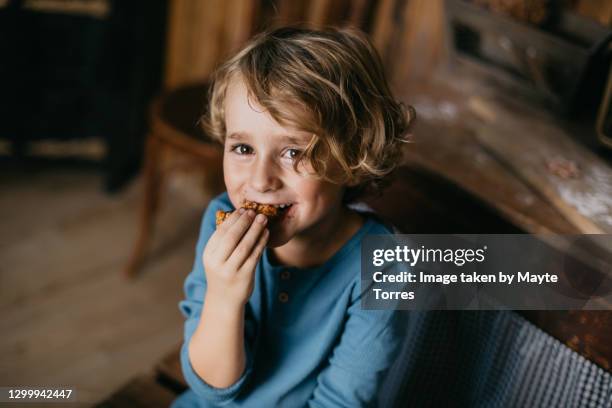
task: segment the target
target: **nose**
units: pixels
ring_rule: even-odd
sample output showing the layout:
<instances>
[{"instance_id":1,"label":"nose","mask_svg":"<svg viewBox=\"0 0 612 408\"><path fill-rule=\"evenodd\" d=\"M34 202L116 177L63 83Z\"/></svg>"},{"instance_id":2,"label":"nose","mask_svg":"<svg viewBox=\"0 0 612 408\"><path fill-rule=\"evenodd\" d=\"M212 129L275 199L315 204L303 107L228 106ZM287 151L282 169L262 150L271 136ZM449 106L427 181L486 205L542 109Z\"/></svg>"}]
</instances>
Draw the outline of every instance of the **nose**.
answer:
<instances>
[{"instance_id":1,"label":"nose","mask_svg":"<svg viewBox=\"0 0 612 408\"><path fill-rule=\"evenodd\" d=\"M282 182L279 177L280 171L271 160L260 156L255 162L254 166L251 170L250 185L253 190L259 193L264 193L277 190L282 186Z\"/></svg>"}]
</instances>

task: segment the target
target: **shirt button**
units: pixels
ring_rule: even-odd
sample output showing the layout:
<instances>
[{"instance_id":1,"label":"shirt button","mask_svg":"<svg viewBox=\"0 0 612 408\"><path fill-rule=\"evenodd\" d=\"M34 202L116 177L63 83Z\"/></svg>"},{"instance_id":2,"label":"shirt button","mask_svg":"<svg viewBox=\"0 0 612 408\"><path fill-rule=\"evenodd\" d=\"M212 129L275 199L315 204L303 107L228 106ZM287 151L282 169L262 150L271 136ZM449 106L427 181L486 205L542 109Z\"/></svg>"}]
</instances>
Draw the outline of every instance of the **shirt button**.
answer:
<instances>
[{"instance_id":1,"label":"shirt button","mask_svg":"<svg viewBox=\"0 0 612 408\"><path fill-rule=\"evenodd\" d=\"M284 280L289 280L290 278L290 272L288 271L282 271L280 275L281 279Z\"/></svg>"},{"instance_id":2,"label":"shirt button","mask_svg":"<svg viewBox=\"0 0 612 408\"><path fill-rule=\"evenodd\" d=\"M284 303L288 302L289 298L288 294L285 292L281 292L278 297L279 301L283 303Z\"/></svg>"}]
</instances>

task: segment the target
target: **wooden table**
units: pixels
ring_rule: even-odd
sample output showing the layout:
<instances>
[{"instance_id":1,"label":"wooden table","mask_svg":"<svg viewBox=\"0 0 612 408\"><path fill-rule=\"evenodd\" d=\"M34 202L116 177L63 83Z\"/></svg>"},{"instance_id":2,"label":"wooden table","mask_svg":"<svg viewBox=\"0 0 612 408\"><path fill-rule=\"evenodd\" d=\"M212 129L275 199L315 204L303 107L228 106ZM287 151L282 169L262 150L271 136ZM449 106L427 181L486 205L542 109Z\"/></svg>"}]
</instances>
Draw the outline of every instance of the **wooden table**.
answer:
<instances>
[{"instance_id":1,"label":"wooden table","mask_svg":"<svg viewBox=\"0 0 612 408\"><path fill-rule=\"evenodd\" d=\"M510 92L487 80L486 73L475 67L460 64L438 73L433 80L407 84L402 87L401 99L415 106L417 111L417 125L414 130L414 143L406 148L407 165L422 167L448 180L494 208L500 216L527 232L534 233L612 233L612 152L602 154L607 161L578 143L584 132L535 104L512 96ZM563 177L550 168L556 162L575 165L578 171L573 175Z\"/></svg>"}]
</instances>

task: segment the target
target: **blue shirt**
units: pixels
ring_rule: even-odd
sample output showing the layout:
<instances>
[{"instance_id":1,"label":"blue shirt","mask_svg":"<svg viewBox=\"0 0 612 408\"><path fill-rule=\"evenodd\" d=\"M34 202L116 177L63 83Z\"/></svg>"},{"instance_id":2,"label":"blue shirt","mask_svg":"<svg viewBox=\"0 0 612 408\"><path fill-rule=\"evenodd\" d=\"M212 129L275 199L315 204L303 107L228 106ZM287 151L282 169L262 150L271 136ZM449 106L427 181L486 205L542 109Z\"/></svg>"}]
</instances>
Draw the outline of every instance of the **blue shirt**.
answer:
<instances>
[{"instance_id":1,"label":"blue shirt","mask_svg":"<svg viewBox=\"0 0 612 408\"><path fill-rule=\"evenodd\" d=\"M202 260L202 254L208 240L215 229L215 211L220 210L234 210L226 192L212 200L203 218L193 269L184 283L185 298L178 306L186 318L181 358L183 372L190 389L176 399L172 406L177 407L351 407L371 406L376 404L377 394L391 365L396 358L403 332L405 313L391 310L362 310L360 303L362 294L360 272L360 243L365 234L390 234L391 230L372 217L365 215L364 225L326 263L318 267L305 269L271 264L269 249L265 250L256 268L254 290L245 308L245 335L246 369L242 376L231 386L221 389L210 386L195 373L189 361L187 345L199 322L206 290L206 283Z\"/></svg>"}]
</instances>

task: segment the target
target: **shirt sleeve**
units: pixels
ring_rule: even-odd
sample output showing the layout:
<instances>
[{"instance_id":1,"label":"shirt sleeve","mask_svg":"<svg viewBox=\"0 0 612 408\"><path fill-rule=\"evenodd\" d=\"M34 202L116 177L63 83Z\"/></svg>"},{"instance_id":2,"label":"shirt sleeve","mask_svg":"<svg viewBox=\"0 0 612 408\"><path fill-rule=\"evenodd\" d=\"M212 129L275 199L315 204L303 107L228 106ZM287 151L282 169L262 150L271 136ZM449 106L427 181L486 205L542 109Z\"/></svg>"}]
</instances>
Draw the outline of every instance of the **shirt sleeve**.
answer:
<instances>
[{"instance_id":1,"label":"shirt sleeve","mask_svg":"<svg viewBox=\"0 0 612 408\"><path fill-rule=\"evenodd\" d=\"M365 310L361 308L361 295L348 306L344 330L328 361L328 366L317 376L317 384L307 407L368 407L377 406L378 394L389 370L398 356L407 325L407 312L395 310Z\"/></svg>"},{"instance_id":2,"label":"shirt sleeve","mask_svg":"<svg viewBox=\"0 0 612 408\"><path fill-rule=\"evenodd\" d=\"M188 346L192 336L199 323L206 291L206 282L204 269L202 261L202 255L207 242L215 229L215 211L221 208L214 199L208 207L204 215L201 225L199 238L196 247L196 251L193 269L185 280L184 287L185 299L179 303L179 308L186 320L184 326L184 341L181 348L180 357L183 374L187 383L195 394L217 405L224 405L232 401L239 393L252 368L252 358L250 348L245 340L246 368L242 376L231 386L224 388L216 388L206 383L194 370L189 359Z\"/></svg>"}]
</instances>

